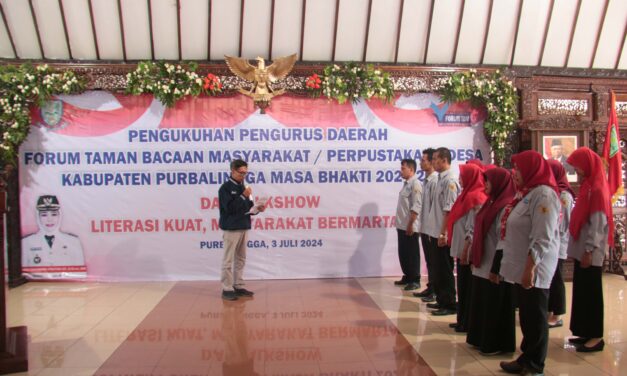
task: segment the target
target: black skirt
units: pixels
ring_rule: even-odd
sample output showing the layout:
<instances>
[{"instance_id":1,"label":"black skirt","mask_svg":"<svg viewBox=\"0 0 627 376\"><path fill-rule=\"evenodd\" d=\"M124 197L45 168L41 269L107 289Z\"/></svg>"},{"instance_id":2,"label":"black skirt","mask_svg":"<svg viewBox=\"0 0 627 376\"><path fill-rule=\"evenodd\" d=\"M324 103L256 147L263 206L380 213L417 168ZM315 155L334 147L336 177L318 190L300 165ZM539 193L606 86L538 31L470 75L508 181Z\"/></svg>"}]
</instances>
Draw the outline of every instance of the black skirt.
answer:
<instances>
[{"instance_id":1,"label":"black skirt","mask_svg":"<svg viewBox=\"0 0 627 376\"><path fill-rule=\"evenodd\" d=\"M563 264L564 260L560 259L559 258L557 267L551 282L549 296L548 307L548 311L553 313L553 315L562 315L566 313L566 304L565 287L562 275Z\"/></svg>"},{"instance_id":2,"label":"black skirt","mask_svg":"<svg viewBox=\"0 0 627 376\"><path fill-rule=\"evenodd\" d=\"M579 260L575 260L573 277L572 298L570 329L574 336L586 338L602 338L604 329L604 308L602 282L602 268L598 266L591 266L587 268L581 268Z\"/></svg>"},{"instance_id":3,"label":"black skirt","mask_svg":"<svg viewBox=\"0 0 627 376\"><path fill-rule=\"evenodd\" d=\"M473 276L470 309L468 321L467 343L476 347L482 352L486 353L501 352L514 352L516 347L515 338L515 311L512 300L513 292L513 285L502 281L498 286L483 278Z\"/></svg>"}]
</instances>

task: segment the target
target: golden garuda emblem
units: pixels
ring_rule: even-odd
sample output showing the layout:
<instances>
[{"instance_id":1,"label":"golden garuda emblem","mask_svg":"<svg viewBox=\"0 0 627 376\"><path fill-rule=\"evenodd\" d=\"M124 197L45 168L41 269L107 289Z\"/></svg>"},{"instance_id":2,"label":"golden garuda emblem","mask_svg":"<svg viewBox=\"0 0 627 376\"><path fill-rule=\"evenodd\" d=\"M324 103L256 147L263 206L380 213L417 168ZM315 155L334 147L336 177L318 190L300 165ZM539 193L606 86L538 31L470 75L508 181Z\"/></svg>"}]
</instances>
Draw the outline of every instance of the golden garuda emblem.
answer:
<instances>
[{"instance_id":1,"label":"golden garuda emblem","mask_svg":"<svg viewBox=\"0 0 627 376\"><path fill-rule=\"evenodd\" d=\"M255 104L260 110L262 114L269 105L272 98L284 93L285 89L274 90L270 84L284 78L292 69L297 59L297 54L287 56L281 57L273 60L272 64L266 67L264 59L260 57L256 57L257 62L257 66L251 65L247 59L225 55L226 64L234 74L247 81L252 82L252 86L247 90L241 87L237 87L239 92L252 98Z\"/></svg>"}]
</instances>

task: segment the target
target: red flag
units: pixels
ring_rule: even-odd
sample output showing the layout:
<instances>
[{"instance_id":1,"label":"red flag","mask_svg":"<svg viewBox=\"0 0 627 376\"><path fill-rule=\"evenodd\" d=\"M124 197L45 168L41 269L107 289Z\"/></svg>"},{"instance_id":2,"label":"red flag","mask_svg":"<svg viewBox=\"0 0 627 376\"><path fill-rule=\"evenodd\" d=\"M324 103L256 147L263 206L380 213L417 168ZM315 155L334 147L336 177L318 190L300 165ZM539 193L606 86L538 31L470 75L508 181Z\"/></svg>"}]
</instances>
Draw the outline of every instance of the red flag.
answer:
<instances>
[{"instance_id":1,"label":"red flag","mask_svg":"<svg viewBox=\"0 0 627 376\"><path fill-rule=\"evenodd\" d=\"M603 152L603 158L607 164L608 168L608 182L613 204L623 193L622 166L622 159L618 136L619 134L619 128L615 106L615 95L613 91L610 91L611 100L610 103L610 112Z\"/></svg>"}]
</instances>

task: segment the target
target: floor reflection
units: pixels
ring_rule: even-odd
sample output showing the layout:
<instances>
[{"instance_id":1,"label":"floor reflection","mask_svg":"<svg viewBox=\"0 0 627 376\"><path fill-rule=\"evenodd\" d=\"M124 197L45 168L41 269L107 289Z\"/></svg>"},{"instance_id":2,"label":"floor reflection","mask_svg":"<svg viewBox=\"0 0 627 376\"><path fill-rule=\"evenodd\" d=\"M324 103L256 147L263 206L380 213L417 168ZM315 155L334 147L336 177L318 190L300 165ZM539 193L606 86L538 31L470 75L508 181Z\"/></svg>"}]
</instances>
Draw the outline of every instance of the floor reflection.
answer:
<instances>
[{"instance_id":1,"label":"floor reflection","mask_svg":"<svg viewBox=\"0 0 627 376\"><path fill-rule=\"evenodd\" d=\"M248 330L247 321L244 314L246 307L246 303L250 298L243 298L236 301L223 301L223 305L221 325L222 333L224 340L224 360L222 364L222 373L226 376L255 375L259 375L255 370L254 363L254 359L249 349L248 342Z\"/></svg>"},{"instance_id":2,"label":"floor reflection","mask_svg":"<svg viewBox=\"0 0 627 376\"><path fill-rule=\"evenodd\" d=\"M191 375L294 375L357 375L361 376L454 374L459 375L500 375L499 361L512 359L518 355L484 357L465 343L465 336L448 328L454 317L436 317L429 315L424 303L393 285L393 278L254 281L247 286L256 293L254 297L231 302L221 300L219 282L122 283L118 284L74 283L31 283L9 291L7 302L8 326L27 325L29 335L29 372L22 375L176 376ZM604 275L604 288L606 315L606 350L601 353L579 355L567 342L570 333L567 327L551 329L546 371L547 375L621 375L627 364L623 354L627 348L624 301L625 282L622 278ZM571 284L566 283L568 298Z\"/></svg>"},{"instance_id":3,"label":"floor reflection","mask_svg":"<svg viewBox=\"0 0 627 376\"><path fill-rule=\"evenodd\" d=\"M152 374L161 374L176 367L211 375L239 376L244 375L279 375L296 374L331 375L349 371L365 375L427 375L433 373L411 345L354 279L335 280L269 281L250 283L256 293L253 298L242 298L236 301L223 301L219 296L219 283L193 282L179 282L171 290L126 340L99 369L97 374L113 375L128 358L145 359L144 363L132 365L142 368L152 367ZM146 341L151 337L158 343L164 342L164 346L150 346Z\"/></svg>"}]
</instances>

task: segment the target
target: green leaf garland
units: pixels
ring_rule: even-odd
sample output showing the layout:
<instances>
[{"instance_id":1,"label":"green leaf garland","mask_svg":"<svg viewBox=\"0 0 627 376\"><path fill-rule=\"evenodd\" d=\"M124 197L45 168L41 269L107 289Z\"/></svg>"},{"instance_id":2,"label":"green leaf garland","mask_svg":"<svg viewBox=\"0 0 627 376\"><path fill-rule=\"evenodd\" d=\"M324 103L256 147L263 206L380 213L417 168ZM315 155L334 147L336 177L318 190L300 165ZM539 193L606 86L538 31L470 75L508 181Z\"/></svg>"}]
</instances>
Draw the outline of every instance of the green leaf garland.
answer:
<instances>
[{"instance_id":1,"label":"green leaf garland","mask_svg":"<svg viewBox=\"0 0 627 376\"><path fill-rule=\"evenodd\" d=\"M503 76L500 70L488 73L479 73L472 69L468 71L455 73L446 81L439 91L444 101L453 102L469 101L474 105L484 105L487 110L487 117L484 123L485 132L488 136L496 163L503 164L507 150L511 146L509 142L513 134L518 116L517 108L519 99L512 81Z\"/></svg>"}]
</instances>

